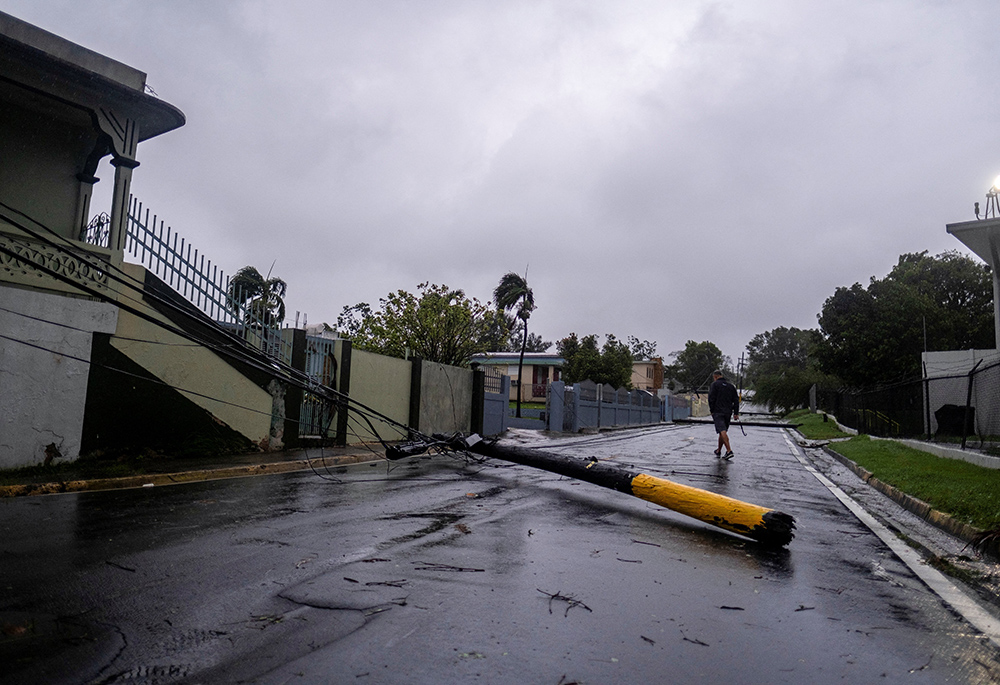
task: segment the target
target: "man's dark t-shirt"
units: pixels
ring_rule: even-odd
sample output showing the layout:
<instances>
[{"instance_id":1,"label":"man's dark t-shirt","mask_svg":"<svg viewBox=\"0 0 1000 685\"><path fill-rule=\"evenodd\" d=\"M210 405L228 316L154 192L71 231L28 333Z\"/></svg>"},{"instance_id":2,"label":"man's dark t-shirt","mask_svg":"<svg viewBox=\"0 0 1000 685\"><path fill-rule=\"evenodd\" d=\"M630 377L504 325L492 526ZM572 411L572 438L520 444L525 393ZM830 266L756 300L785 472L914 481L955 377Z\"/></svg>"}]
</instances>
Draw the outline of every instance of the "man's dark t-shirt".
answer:
<instances>
[{"instance_id":1,"label":"man's dark t-shirt","mask_svg":"<svg viewBox=\"0 0 1000 685\"><path fill-rule=\"evenodd\" d=\"M727 416L738 414L739 406L739 398L737 389L724 377L721 377L712 383L709 390L708 399L710 413L715 414L722 414Z\"/></svg>"}]
</instances>

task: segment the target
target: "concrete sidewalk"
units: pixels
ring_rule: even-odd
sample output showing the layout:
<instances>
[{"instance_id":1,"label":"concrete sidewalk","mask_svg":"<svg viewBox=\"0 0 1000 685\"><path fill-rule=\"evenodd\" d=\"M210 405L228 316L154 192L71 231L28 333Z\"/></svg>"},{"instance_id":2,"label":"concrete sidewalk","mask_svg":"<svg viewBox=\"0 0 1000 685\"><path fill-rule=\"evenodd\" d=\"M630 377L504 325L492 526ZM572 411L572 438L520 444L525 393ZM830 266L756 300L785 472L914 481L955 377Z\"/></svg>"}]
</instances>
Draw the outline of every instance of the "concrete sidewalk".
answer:
<instances>
[{"instance_id":1,"label":"concrete sidewalk","mask_svg":"<svg viewBox=\"0 0 1000 685\"><path fill-rule=\"evenodd\" d=\"M210 480L273 474L314 469L321 470L337 466L383 460L384 452L381 446L364 444L345 447L315 447L277 452L257 453L201 458L190 458L154 460L144 466L146 473L122 477L74 479L45 482L28 482L0 487L0 497L12 497L86 491L149 487Z\"/></svg>"}]
</instances>

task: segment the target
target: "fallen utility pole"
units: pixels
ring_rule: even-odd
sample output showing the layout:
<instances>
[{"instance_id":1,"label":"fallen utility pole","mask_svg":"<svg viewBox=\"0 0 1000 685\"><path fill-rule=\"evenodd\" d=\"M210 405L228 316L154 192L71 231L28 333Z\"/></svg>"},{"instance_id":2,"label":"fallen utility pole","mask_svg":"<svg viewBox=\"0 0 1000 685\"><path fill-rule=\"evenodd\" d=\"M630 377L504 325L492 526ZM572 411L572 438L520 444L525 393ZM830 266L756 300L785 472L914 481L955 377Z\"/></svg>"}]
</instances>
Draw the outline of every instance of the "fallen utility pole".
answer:
<instances>
[{"instance_id":1,"label":"fallen utility pole","mask_svg":"<svg viewBox=\"0 0 1000 685\"><path fill-rule=\"evenodd\" d=\"M772 422L760 421L754 422L751 421L747 422L740 422L743 426L758 427L781 428L796 428L802 425L801 423L777 422ZM713 425L712 419L688 419L674 419L672 423L681 424L702 424Z\"/></svg>"},{"instance_id":2,"label":"fallen utility pole","mask_svg":"<svg viewBox=\"0 0 1000 685\"><path fill-rule=\"evenodd\" d=\"M593 459L585 460L528 448L507 446L485 441L474 435L468 438L436 436L440 440L437 444L552 472L632 495L726 530L748 537L770 547L783 547L792 540L795 521L791 515L625 468L619 465ZM410 443L387 450L387 459L399 459L419 453L421 445Z\"/></svg>"}]
</instances>

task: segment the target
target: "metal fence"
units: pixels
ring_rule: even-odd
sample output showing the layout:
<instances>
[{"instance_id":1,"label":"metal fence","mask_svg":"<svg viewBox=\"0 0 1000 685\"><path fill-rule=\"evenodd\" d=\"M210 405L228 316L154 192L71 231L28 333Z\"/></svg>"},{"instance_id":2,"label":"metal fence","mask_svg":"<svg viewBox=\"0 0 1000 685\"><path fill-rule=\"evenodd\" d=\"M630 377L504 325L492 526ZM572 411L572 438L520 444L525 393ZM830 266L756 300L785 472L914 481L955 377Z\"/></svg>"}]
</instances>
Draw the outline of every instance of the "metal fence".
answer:
<instances>
[{"instance_id":1,"label":"metal fence","mask_svg":"<svg viewBox=\"0 0 1000 685\"><path fill-rule=\"evenodd\" d=\"M944 374L915 379L864 392L839 390L818 389L816 394L817 408L834 415L841 424L867 434L888 437L910 437L973 445L982 448L1000 447L1000 361L984 365L979 363L967 373Z\"/></svg>"},{"instance_id":2,"label":"metal fence","mask_svg":"<svg viewBox=\"0 0 1000 685\"><path fill-rule=\"evenodd\" d=\"M291 347L280 333L281 321L275 321L262 304L258 293L230 287L230 278L220 268L135 198L130 197L125 252L200 310L229 330L233 331L268 356L290 363ZM81 234L81 240L90 244L107 246L110 218L106 213L95 216Z\"/></svg>"}]
</instances>

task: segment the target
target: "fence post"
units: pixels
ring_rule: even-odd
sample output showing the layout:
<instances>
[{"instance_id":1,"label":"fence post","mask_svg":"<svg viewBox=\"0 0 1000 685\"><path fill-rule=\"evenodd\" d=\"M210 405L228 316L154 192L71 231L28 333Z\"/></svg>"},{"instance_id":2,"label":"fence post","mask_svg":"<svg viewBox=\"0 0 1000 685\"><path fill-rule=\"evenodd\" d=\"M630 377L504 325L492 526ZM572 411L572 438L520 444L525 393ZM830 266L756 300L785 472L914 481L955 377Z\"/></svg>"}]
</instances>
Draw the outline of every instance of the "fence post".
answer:
<instances>
[{"instance_id":1,"label":"fence post","mask_svg":"<svg viewBox=\"0 0 1000 685\"><path fill-rule=\"evenodd\" d=\"M411 429L420 431L420 410L421 394L422 372L422 359L418 357L414 357L410 359L411 365L411 384L410 393L409 416L408 424Z\"/></svg>"},{"instance_id":2,"label":"fence post","mask_svg":"<svg viewBox=\"0 0 1000 685\"><path fill-rule=\"evenodd\" d=\"M547 428L550 431L562 432L565 412L565 383L562 381L554 381L548 384L548 396L546 422Z\"/></svg>"},{"instance_id":3,"label":"fence post","mask_svg":"<svg viewBox=\"0 0 1000 685\"><path fill-rule=\"evenodd\" d=\"M931 432L930 411L929 384L929 378L927 372L927 366L926 361L922 363L923 370L924 392L925 424L925 434L928 440L931 440L932 436Z\"/></svg>"},{"instance_id":4,"label":"fence post","mask_svg":"<svg viewBox=\"0 0 1000 685\"><path fill-rule=\"evenodd\" d=\"M507 375L503 375L501 378L501 395L503 399L503 406L501 414L501 433L505 432L508 428L509 424L509 398L511 387L511 378Z\"/></svg>"},{"instance_id":5,"label":"fence post","mask_svg":"<svg viewBox=\"0 0 1000 685\"><path fill-rule=\"evenodd\" d=\"M484 423L485 395L485 387L486 373L475 364L473 368L472 391L471 425L470 428L471 432L479 435L483 435Z\"/></svg>"},{"instance_id":6,"label":"fence post","mask_svg":"<svg viewBox=\"0 0 1000 685\"><path fill-rule=\"evenodd\" d=\"M351 368L351 358L352 342L344 339L341 344L339 391L342 397L350 397ZM350 409L346 403L342 403L338 410L335 442L336 446L347 446L348 416Z\"/></svg>"},{"instance_id":7,"label":"fence post","mask_svg":"<svg viewBox=\"0 0 1000 685\"><path fill-rule=\"evenodd\" d=\"M980 358L970 371L968 375L967 392L967 398L963 417L962 438L961 449L965 450L968 434L969 412L970 411L974 379L974 375L978 366L984 361Z\"/></svg>"},{"instance_id":8,"label":"fence post","mask_svg":"<svg viewBox=\"0 0 1000 685\"><path fill-rule=\"evenodd\" d=\"M290 384L285 394L285 409L284 442L286 447L297 447L300 443L302 433L301 428L302 407L304 394L302 387ZM302 329L284 329L280 332L283 337L288 332L291 336L291 357L290 364L294 369L305 373L306 357L306 331Z\"/></svg>"}]
</instances>

